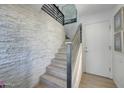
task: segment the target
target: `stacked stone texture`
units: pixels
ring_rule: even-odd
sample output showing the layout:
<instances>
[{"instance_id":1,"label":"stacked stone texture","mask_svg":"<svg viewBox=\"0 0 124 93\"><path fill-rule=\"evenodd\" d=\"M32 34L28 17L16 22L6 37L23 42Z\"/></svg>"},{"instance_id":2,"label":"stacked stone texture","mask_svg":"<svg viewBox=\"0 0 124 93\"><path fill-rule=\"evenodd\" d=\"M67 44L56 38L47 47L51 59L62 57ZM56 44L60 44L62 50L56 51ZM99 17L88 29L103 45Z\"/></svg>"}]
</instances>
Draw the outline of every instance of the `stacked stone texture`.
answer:
<instances>
[{"instance_id":1,"label":"stacked stone texture","mask_svg":"<svg viewBox=\"0 0 124 93\"><path fill-rule=\"evenodd\" d=\"M51 17L48 14L41 10L40 11L36 11L29 5L0 5L0 80L5 81L5 84L9 87L33 87L38 81L40 76L45 73L46 68L50 63L55 54L60 47L62 43L63 43L65 39L65 35L63 30L63 26Z\"/></svg>"}]
</instances>

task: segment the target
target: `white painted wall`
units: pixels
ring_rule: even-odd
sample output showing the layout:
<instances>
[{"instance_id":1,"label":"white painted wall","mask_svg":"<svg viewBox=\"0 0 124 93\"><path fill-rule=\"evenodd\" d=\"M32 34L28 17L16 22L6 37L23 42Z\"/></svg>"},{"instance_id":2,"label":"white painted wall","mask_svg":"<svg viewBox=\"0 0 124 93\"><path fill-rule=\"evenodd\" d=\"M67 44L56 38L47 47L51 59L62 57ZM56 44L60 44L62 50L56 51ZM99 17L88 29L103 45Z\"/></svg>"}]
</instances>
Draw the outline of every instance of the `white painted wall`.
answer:
<instances>
[{"instance_id":1,"label":"white painted wall","mask_svg":"<svg viewBox=\"0 0 124 93\"><path fill-rule=\"evenodd\" d=\"M67 36L72 39L74 36L77 30L78 24L76 21L75 23L71 23L71 24L64 25L64 30Z\"/></svg>"},{"instance_id":2,"label":"white painted wall","mask_svg":"<svg viewBox=\"0 0 124 93\"><path fill-rule=\"evenodd\" d=\"M124 5L117 5L113 10L111 21L112 27L113 36L112 34L113 44L113 57L112 62L113 74L113 78L118 88L119 87L123 87L124 89L124 54L120 53L114 51L114 16L116 13L120 8L120 7L124 7Z\"/></svg>"},{"instance_id":3,"label":"white painted wall","mask_svg":"<svg viewBox=\"0 0 124 93\"><path fill-rule=\"evenodd\" d=\"M76 63L74 68L72 82L73 80L72 84L73 89L74 88L78 88L79 86L82 75L82 64L83 66L82 57L82 45L81 43L79 49L78 54L76 60L76 62L74 63Z\"/></svg>"},{"instance_id":4,"label":"white painted wall","mask_svg":"<svg viewBox=\"0 0 124 93\"><path fill-rule=\"evenodd\" d=\"M87 47L86 42L86 32L85 34L86 29L86 25L97 23L105 21L110 19L111 17L111 13L113 12L109 11L105 11L107 12L103 12L92 15L86 16L80 18L81 21L79 22L83 24L83 29L82 36L83 42L82 40L83 48L83 63L84 61L83 66L83 72L86 72L86 45ZM111 43L111 45L112 45L112 44Z\"/></svg>"},{"instance_id":5,"label":"white painted wall","mask_svg":"<svg viewBox=\"0 0 124 93\"><path fill-rule=\"evenodd\" d=\"M113 36L114 32L114 16L116 13L120 8L120 7L124 7L124 5L117 5L112 9L111 10L111 11L100 13L94 14L96 15L90 15L85 17L79 18L81 19L81 23L83 23L83 33L82 33L84 37L83 38L83 50L85 51L86 42L84 41L86 41L85 38L85 31L84 33L85 29L85 25L88 24L89 24L102 21L110 19L108 20L111 20L111 34L112 32L111 36L112 40L111 42L112 48L112 65L111 63L112 67L112 76L118 88L119 87L124 87L124 71L123 73L124 69L124 54L119 53L114 51L114 34ZM85 55L83 55L84 59L82 60L85 60Z\"/></svg>"}]
</instances>

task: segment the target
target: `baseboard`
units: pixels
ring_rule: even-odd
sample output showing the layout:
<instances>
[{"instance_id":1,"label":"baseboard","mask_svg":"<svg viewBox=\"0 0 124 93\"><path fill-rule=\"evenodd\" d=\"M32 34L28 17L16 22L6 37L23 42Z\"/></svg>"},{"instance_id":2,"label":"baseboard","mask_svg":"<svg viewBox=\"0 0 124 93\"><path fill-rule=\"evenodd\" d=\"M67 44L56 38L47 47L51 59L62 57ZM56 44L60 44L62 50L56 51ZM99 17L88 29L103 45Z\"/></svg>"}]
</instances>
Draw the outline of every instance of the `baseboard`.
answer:
<instances>
[{"instance_id":1,"label":"baseboard","mask_svg":"<svg viewBox=\"0 0 124 93\"><path fill-rule=\"evenodd\" d=\"M116 78L113 78L113 80L117 88L121 88L121 87L118 82Z\"/></svg>"},{"instance_id":2,"label":"baseboard","mask_svg":"<svg viewBox=\"0 0 124 93\"><path fill-rule=\"evenodd\" d=\"M103 77L107 79L111 79L113 78L103 76L101 75L93 74L95 73L83 72L86 74L95 75L93 76Z\"/></svg>"}]
</instances>

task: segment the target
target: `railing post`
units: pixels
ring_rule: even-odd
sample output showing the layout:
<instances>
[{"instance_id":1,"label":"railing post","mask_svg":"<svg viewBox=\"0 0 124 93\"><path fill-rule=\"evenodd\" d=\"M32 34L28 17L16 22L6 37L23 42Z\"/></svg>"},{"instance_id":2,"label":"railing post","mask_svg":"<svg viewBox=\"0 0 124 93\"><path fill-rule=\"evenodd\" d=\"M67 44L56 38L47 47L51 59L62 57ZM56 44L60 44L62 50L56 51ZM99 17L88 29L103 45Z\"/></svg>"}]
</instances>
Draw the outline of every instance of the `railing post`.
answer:
<instances>
[{"instance_id":1,"label":"railing post","mask_svg":"<svg viewBox=\"0 0 124 93\"><path fill-rule=\"evenodd\" d=\"M82 24L80 24L80 43L82 43Z\"/></svg>"},{"instance_id":2,"label":"railing post","mask_svg":"<svg viewBox=\"0 0 124 93\"><path fill-rule=\"evenodd\" d=\"M72 42L66 42L66 45L67 49L66 47L67 51L66 49L67 59L67 88L71 88L72 86Z\"/></svg>"},{"instance_id":3,"label":"railing post","mask_svg":"<svg viewBox=\"0 0 124 93\"><path fill-rule=\"evenodd\" d=\"M64 24L64 20L65 22L64 16L63 14L63 26Z\"/></svg>"}]
</instances>

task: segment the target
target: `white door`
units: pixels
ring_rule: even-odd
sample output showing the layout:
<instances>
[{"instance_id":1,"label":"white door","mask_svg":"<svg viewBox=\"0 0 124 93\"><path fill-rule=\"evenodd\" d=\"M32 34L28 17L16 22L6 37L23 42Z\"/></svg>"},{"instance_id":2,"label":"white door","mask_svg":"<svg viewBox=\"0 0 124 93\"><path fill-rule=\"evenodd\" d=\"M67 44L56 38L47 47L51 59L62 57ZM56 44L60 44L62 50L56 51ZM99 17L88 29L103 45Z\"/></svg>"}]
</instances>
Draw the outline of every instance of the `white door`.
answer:
<instances>
[{"instance_id":1,"label":"white door","mask_svg":"<svg viewBox=\"0 0 124 93\"><path fill-rule=\"evenodd\" d=\"M100 22L92 24L86 25L86 44L87 48L86 57L86 72L98 75L107 77L111 78L112 74L111 76L111 64L112 60L111 47L111 32L109 26L109 21L103 21L105 22Z\"/></svg>"}]
</instances>

